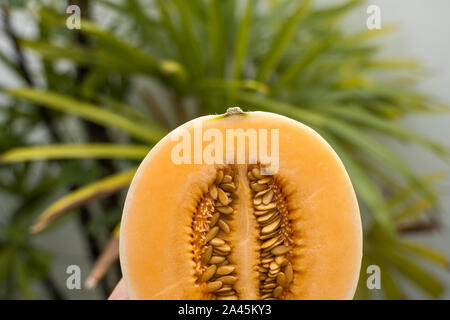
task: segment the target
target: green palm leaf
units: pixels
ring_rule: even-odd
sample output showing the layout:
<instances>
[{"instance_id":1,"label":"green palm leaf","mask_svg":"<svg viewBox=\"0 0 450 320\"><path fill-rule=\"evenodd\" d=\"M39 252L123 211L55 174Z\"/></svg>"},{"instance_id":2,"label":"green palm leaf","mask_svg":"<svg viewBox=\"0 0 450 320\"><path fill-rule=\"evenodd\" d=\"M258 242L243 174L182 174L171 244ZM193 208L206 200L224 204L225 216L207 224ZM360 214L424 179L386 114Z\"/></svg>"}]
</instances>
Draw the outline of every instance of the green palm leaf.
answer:
<instances>
[{"instance_id":1,"label":"green palm leaf","mask_svg":"<svg viewBox=\"0 0 450 320\"><path fill-rule=\"evenodd\" d=\"M48 92L27 88L9 90L9 94L16 97L26 99L29 101L60 111L71 113L77 115L86 119L102 125L123 130L133 136L149 143L157 143L164 135L164 133L151 127L146 127L141 124L138 124L128 119L89 103L81 101L62 95L56 93Z\"/></svg>"},{"instance_id":2,"label":"green palm leaf","mask_svg":"<svg viewBox=\"0 0 450 320\"><path fill-rule=\"evenodd\" d=\"M209 0L209 34L210 54L213 68L214 72L214 76L219 77L223 77L225 70L226 56L225 47L226 45L225 28L220 9L220 0Z\"/></svg>"},{"instance_id":3,"label":"green palm leaf","mask_svg":"<svg viewBox=\"0 0 450 320\"><path fill-rule=\"evenodd\" d=\"M394 279L393 273L387 265L380 265L380 269L382 270L381 275L381 285L383 289L386 299L391 300L401 300L405 298L405 297L402 291Z\"/></svg>"},{"instance_id":4,"label":"green palm leaf","mask_svg":"<svg viewBox=\"0 0 450 320\"><path fill-rule=\"evenodd\" d=\"M76 190L59 199L46 209L38 218L35 224L29 229L34 233L40 232L51 223L62 216L68 211L82 206L88 202L97 199L105 197L129 185L137 169L133 169L131 170L109 176L98 181L83 187Z\"/></svg>"},{"instance_id":5,"label":"green palm leaf","mask_svg":"<svg viewBox=\"0 0 450 320\"><path fill-rule=\"evenodd\" d=\"M53 45L47 42L39 41L21 40L21 44L41 54L45 58L50 60L67 59L71 60L81 65L96 67L108 71L118 71L126 73L135 73L140 71L137 65L131 64L124 60L113 55L109 52L102 49L94 50L73 45L59 46Z\"/></svg>"},{"instance_id":6,"label":"green palm leaf","mask_svg":"<svg viewBox=\"0 0 450 320\"><path fill-rule=\"evenodd\" d=\"M240 22L236 41L234 50L234 54L233 77L235 79L239 79L242 74L242 68L244 64L244 60L246 56L248 44L249 32L251 22L251 18L253 10L255 4L255 0L248 0L244 13Z\"/></svg>"},{"instance_id":7,"label":"green palm leaf","mask_svg":"<svg viewBox=\"0 0 450 320\"><path fill-rule=\"evenodd\" d=\"M415 242L416 241L397 239L396 243L400 248L420 256L421 257L440 266L448 269L449 265L449 260L446 254L436 249L430 247L426 245Z\"/></svg>"},{"instance_id":8,"label":"green palm leaf","mask_svg":"<svg viewBox=\"0 0 450 320\"><path fill-rule=\"evenodd\" d=\"M257 74L256 79L261 82L266 82L268 78L277 66L280 60L283 53L289 44L295 32L295 29L301 18L306 14L308 9L311 2L310 0L304 0L295 11L291 17L282 25L278 33L275 37L269 49L260 64Z\"/></svg>"},{"instance_id":9,"label":"green palm leaf","mask_svg":"<svg viewBox=\"0 0 450 320\"><path fill-rule=\"evenodd\" d=\"M0 164L4 164L27 161L61 159L88 158L114 158L133 159L140 160L147 154L150 148L145 146L121 145L113 144L89 144L85 145L75 144L71 144L67 145L49 145L25 147L21 147L10 150L0 155Z\"/></svg>"},{"instance_id":10,"label":"green palm leaf","mask_svg":"<svg viewBox=\"0 0 450 320\"><path fill-rule=\"evenodd\" d=\"M341 107L325 106L319 108L326 111L329 114L335 115L343 119L353 121L358 124L377 130L380 133L422 145L428 149L433 151L440 156L447 157L450 155L450 149L429 139L404 128L396 124L377 117L357 107Z\"/></svg>"},{"instance_id":11,"label":"green palm leaf","mask_svg":"<svg viewBox=\"0 0 450 320\"><path fill-rule=\"evenodd\" d=\"M284 87L295 80L302 72L305 68L311 64L321 53L325 51L330 44L336 39L336 35L332 35L321 40L310 48L303 56L291 65L286 68L284 72L280 74L279 79L275 83L273 87L272 94L276 93L279 89Z\"/></svg>"},{"instance_id":12,"label":"green palm leaf","mask_svg":"<svg viewBox=\"0 0 450 320\"><path fill-rule=\"evenodd\" d=\"M403 254L395 251L391 248L384 248L383 254L386 255L392 264L399 272L417 286L426 292L430 295L435 298L439 297L444 291L444 287L440 280L435 277L429 270L427 270L417 263L413 262L413 260Z\"/></svg>"},{"instance_id":13,"label":"green palm leaf","mask_svg":"<svg viewBox=\"0 0 450 320\"><path fill-rule=\"evenodd\" d=\"M416 190L413 184L408 184L402 187L398 187L395 193L387 200L387 204L390 208L394 208L398 205L404 203L408 200L415 195ZM435 172L422 177L422 182L430 186L436 182L444 178L445 174L444 172Z\"/></svg>"}]
</instances>

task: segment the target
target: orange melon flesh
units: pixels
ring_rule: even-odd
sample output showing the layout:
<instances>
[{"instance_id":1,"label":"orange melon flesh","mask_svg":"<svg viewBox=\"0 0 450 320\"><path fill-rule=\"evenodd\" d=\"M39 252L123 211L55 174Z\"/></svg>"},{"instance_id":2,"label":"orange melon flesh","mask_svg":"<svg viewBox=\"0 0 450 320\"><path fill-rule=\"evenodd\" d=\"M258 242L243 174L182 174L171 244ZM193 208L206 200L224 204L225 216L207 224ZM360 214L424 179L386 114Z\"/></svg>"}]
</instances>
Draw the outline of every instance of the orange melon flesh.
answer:
<instances>
[{"instance_id":1,"label":"orange melon flesh","mask_svg":"<svg viewBox=\"0 0 450 320\"><path fill-rule=\"evenodd\" d=\"M279 129L279 169L275 176L283 183L283 191L287 196L290 219L294 233L295 255L292 261L294 277L286 299L352 299L359 275L362 253L362 230L357 200L348 175L341 161L326 141L310 128L298 122L279 115L263 112L250 112L243 115L219 116L208 116L194 119L174 131L187 130L194 138L194 125L201 122L203 129L216 128L226 136L225 129ZM191 241L192 229L192 218L199 201L215 178L218 164L175 164L171 159L172 149L180 142L171 140L171 133L160 141L150 152L140 166L133 180L126 199L121 226L120 243L120 258L123 274L130 297L134 299L202 299L206 297L204 288L193 273L195 267ZM244 174L238 174L237 186L240 197L236 205L233 223L231 260L236 267L239 280L236 284L239 299L257 299L257 274L253 271L258 250L256 224L249 201L250 193ZM238 165L236 170L245 172L245 165ZM203 142L203 149L209 143Z\"/></svg>"}]
</instances>

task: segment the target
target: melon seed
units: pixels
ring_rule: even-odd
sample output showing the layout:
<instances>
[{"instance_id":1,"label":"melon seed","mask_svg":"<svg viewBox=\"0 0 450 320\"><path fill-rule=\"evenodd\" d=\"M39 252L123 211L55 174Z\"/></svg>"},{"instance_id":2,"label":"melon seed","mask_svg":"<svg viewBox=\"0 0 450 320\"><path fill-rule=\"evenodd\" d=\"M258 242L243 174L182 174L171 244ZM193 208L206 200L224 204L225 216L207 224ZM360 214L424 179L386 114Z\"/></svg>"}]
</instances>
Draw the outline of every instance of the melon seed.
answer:
<instances>
[{"instance_id":1,"label":"melon seed","mask_svg":"<svg viewBox=\"0 0 450 320\"><path fill-rule=\"evenodd\" d=\"M220 213L219 212L215 212L211 217L210 222L210 227L214 227L218 220L220 216Z\"/></svg>"},{"instance_id":2,"label":"melon seed","mask_svg":"<svg viewBox=\"0 0 450 320\"><path fill-rule=\"evenodd\" d=\"M279 217L278 219L266 226L262 228L261 232L262 234L266 234L270 233L274 231L280 226L281 220Z\"/></svg>"},{"instance_id":3,"label":"melon seed","mask_svg":"<svg viewBox=\"0 0 450 320\"><path fill-rule=\"evenodd\" d=\"M265 248L263 248L263 251L269 251L273 249L275 247L282 243L283 243L283 239L280 237L278 237L278 240L277 240L272 244L269 246Z\"/></svg>"},{"instance_id":4,"label":"melon seed","mask_svg":"<svg viewBox=\"0 0 450 320\"><path fill-rule=\"evenodd\" d=\"M224 176L224 174L222 170L219 170L217 173L215 183L217 185L221 183Z\"/></svg>"},{"instance_id":5,"label":"melon seed","mask_svg":"<svg viewBox=\"0 0 450 320\"><path fill-rule=\"evenodd\" d=\"M274 237L274 236L279 234L279 230L277 230L269 234L263 235L262 234L259 238L260 240L264 240L269 239ZM270 254L272 254L271 252Z\"/></svg>"},{"instance_id":6,"label":"melon seed","mask_svg":"<svg viewBox=\"0 0 450 320\"><path fill-rule=\"evenodd\" d=\"M236 190L236 188L234 184L232 183L229 183L225 184L221 184L220 187L224 190L228 192L232 192Z\"/></svg>"},{"instance_id":7,"label":"melon seed","mask_svg":"<svg viewBox=\"0 0 450 320\"><path fill-rule=\"evenodd\" d=\"M270 284L266 284L262 287L265 289L272 289L276 287L277 285L274 283L268 283Z\"/></svg>"},{"instance_id":8,"label":"melon seed","mask_svg":"<svg viewBox=\"0 0 450 320\"><path fill-rule=\"evenodd\" d=\"M261 211L268 210L275 208L277 204L275 203L277 202L272 202L266 205L263 204L255 206L255 210L256 209ZM219 195L220 197L220 192Z\"/></svg>"},{"instance_id":9,"label":"melon seed","mask_svg":"<svg viewBox=\"0 0 450 320\"><path fill-rule=\"evenodd\" d=\"M262 202L263 204L267 204L271 202L274 194L273 190L269 190L266 194L263 195Z\"/></svg>"},{"instance_id":10,"label":"melon seed","mask_svg":"<svg viewBox=\"0 0 450 320\"><path fill-rule=\"evenodd\" d=\"M225 261L226 258L222 256L212 256L210 260L209 261L210 264L219 264Z\"/></svg>"},{"instance_id":11,"label":"melon seed","mask_svg":"<svg viewBox=\"0 0 450 320\"><path fill-rule=\"evenodd\" d=\"M277 255L282 255L290 251L291 249L291 247L282 245L276 247L271 250L272 254Z\"/></svg>"},{"instance_id":12,"label":"melon seed","mask_svg":"<svg viewBox=\"0 0 450 320\"><path fill-rule=\"evenodd\" d=\"M216 249L225 253L229 253L231 251L231 247L227 244L225 243L217 247L216 248Z\"/></svg>"},{"instance_id":13,"label":"melon seed","mask_svg":"<svg viewBox=\"0 0 450 320\"><path fill-rule=\"evenodd\" d=\"M232 291L232 289L233 289L231 285L223 285L218 291L217 289L217 293L220 293Z\"/></svg>"},{"instance_id":14,"label":"melon seed","mask_svg":"<svg viewBox=\"0 0 450 320\"><path fill-rule=\"evenodd\" d=\"M211 228L208 233L207 233L205 237L205 241L208 242L212 240L217 234L219 231L219 227L215 226L216 227Z\"/></svg>"},{"instance_id":15,"label":"melon seed","mask_svg":"<svg viewBox=\"0 0 450 320\"><path fill-rule=\"evenodd\" d=\"M213 250L212 246L208 246L205 250L205 251L202 256L201 259L202 264L206 265L210 259L212 255Z\"/></svg>"},{"instance_id":16,"label":"melon seed","mask_svg":"<svg viewBox=\"0 0 450 320\"><path fill-rule=\"evenodd\" d=\"M277 276L276 280L279 285L284 287L285 286L286 278L285 274L283 272L279 272L277 275Z\"/></svg>"},{"instance_id":17,"label":"melon seed","mask_svg":"<svg viewBox=\"0 0 450 320\"><path fill-rule=\"evenodd\" d=\"M281 238L279 236L268 240L261 244L261 248L263 249L267 248L271 246L275 243Z\"/></svg>"},{"instance_id":18,"label":"melon seed","mask_svg":"<svg viewBox=\"0 0 450 320\"><path fill-rule=\"evenodd\" d=\"M226 233L229 233L231 231L229 225L224 221L223 220L219 220L218 222L218 226Z\"/></svg>"},{"instance_id":19,"label":"melon seed","mask_svg":"<svg viewBox=\"0 0 450 320\"><path fill-rule=\"evenodd\" d=\"M209 241L209 243L213 246L217 247L219 246L223 246L225 243L226 242L222 239L216 237ZM218 227L213 227L216 228L218 229Z\"/></svg>"},{"instance_id":20,"label":"melon seed","mask_svg":"<svg viewBox=\"0 0 450 320\"><path fill-rule=\"evenodd\" d=\"M216 271L217 267L216 265L211 265L206 269L201 278L202 281L205 282L206 282L211 279L214 275Z\"/></svg>"},{"instance_id":21,"label":"melon seed","mask_svg":"<svg viewBox=\"0 0 450 320\"><path fill-rule=\"evenodd\" d=\"M229 204L229 200L227 195L225 193L221 188L218 188L218 197L220 202L225 206L227 206Z\"/></svg>"},{"instance_id":22,"label":"melon seed","mask_svg":"<svg viewBox=\"0 0 450 320\"><path fill-rule=\"evenodd\" d=\"M271 181L271 177L268 177L261 179L256 182L259 184L266 184L270 182Z\"/></svg>"},{"instance_id":23,"label":"melon seed","mask_svg":"<svg viewBox=\"0 0 450 320\"><path fill-rule=\"evenodd\" d=\"M232 182L232 177L230 175L226 175L223 177L223 181L222 179L221 184L224 184Z\"/></svg>"},{"instance_id":24,"label":"melon seed","mask_svg":"<svg viewBox=\"0 0 450 320\"><path fill-rule=\"evenodd\" d=\"M209 190L209 192L210 196L215 200L217 199L218 195L218 190L216 186L217 185L212 184Z\"/></svg>"},{"instance_id":25,"label":"melon seed","mask_svg":"<svg viewBox=\"0 0 450 320\"><path fill-rule=\"evenodd\" d=\"M222 213L227 214L231 214L233 211L234 210L230 207L226 206L222 207L216 207L217 210Z\"/></svg>"},{"instance_id":26,"label":"melon seed","mask_svg":"<svg viewBox=\"0 0 450 320\"><path fill-rule=\"evenodd\" d=\"M264 185L256 183L251 183L250 185L252 190L256 191L257 192L264 190L267 188L267 185Z\"/></svg>"},{"instance_id":27,"label":"melon seed","mask_svg":"<svg viewBox=\"0 0 450 320\"><path fill-rule=\"evenodd\" d=\"M223 276L216 279L219 281L220 281L225 284L233 284L237 281L237 277L233 276L226 275L228 276Z\"/></svg>"},{"instance_id":28,"label":"melon seed","mask_svg":"<svg viewBox=\"0 0 450 320\"><path fill-rule=\"evenodd\" d=\"M235 293L235 291L229 288L223 288L214 293L218 296L219 297L233 296Z\"/></svg>"},{"instance_id":29,"label":"melon seed","mask_svg":"<svg viewBox=\"0 0 450 320\"><path fill-rule=\"evenodd\" d=\"M280 297L282 293L283 289L281 286L279 286L275 288L273 292L273 296L276 298Z\"/></svg>"},{"instance_id":30,"label":"melon seed","mask_svg":"<svg viewBox=\"0 0 450 320\"><path fill-rule=\"evenodd\" d=\"M227 266L222 266L217 269L216 274L219 275L227 275L231 273L235 270L235 267L230 265L225 265Z\"/></svg>"},{"instance_id":31,"label":"melon seed","mask_svg":"<svg viewBox=\"0 0 450 320\"><path fill-rule=\"evenodd\" d=\"M267 214L269 211L267 210L261 211L255 210L254 213L256 216L259 216Z\"/></svg>"},{"instance_id":32,"label":"melon seed","mask_svg":"<svg viewBox=\"0 0 450 320\"><path fill-rule=\"evenodd\" d=\"M269 188L268 188L264 190L257 193L256 193L254 197L258 197L262 196L271 191L273 191Z\"/></svg>"},{"instance_id":33,"label":"melon seed","mask_svg":"<svg viewBox=\"0 0 450 320\"><path fill-rule=\"evenodd\" d=\"M287 259L283 256L276 256L275 259L275 261L278 265L283 266L287 263Z\"/></svg>"},{"instance_id":34,"label":"melon seed","mask_svg":"<svg viewBox=\"0 0 450 320\"><path fill-rule=\"evenodd\" d=\"M274 212L270 212L267 214L260 216L257 218L257 222L261 224L262 223L264 223L268 221L273 218L274 215L278 213L275 210Z\"/></svg>"},{"instance_id":35,"label":"melon seed","mask_svg":"<svg viewBox=\"0 0 450 320\"><path fill-rule=\"evenodd\" d=\"M291 264L289 262L285 268L284 272L286 277L286 281L285 281L288 285L293 279L293 269Z\"/></svg>"},{"instance_id":36,"label":"melon seed","mask_svg":"<svg viewBox=\"0 0 450 320\"><path fill-rule=\"evenodd\" d=\"M271 262L269 266L269 267L271 271L275 270L279 270L280 268L280 266L275 262Z\"/></svg>"},{"instance_id":37,"label":"melon seed","mask_svg":"<svg viewBox=\"0 0 450 320\"><path fill-rule=\"evenodd\" d=\"M260 169L256 167L251 170L253 171L251 171L254 177L259 180L260 179L264 178L263 177L260 172Z\"/></svg>"},{"instance_id":38,"label":"melon seed","mask_svg":"<svg viewBox=\"0 0 450 320\"><path fill-rule=\"evenodd\" d=\"M207 283L207 291L210 292L214 292L218 290L222 287L222 282L220 281L212 281Z\"/></svg>"}]
</instances>

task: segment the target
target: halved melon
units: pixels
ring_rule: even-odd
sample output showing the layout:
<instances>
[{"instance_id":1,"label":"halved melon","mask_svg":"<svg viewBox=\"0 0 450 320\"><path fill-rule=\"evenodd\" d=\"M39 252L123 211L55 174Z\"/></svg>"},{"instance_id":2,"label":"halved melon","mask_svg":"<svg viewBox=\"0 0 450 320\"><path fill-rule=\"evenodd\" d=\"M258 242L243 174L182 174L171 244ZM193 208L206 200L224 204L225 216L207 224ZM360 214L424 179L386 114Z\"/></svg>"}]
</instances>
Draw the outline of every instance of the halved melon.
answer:
<instances>
[{"instance_id":1,"label":"halved melon","mask_svg":"<svg viewBox=\"0 0 450 320\"><path fill-rule=\"evenodd\" d=\"M298 122L276 114L261 112L245 113L234 107L224 115L200 117L177 128L158 143L142 162L129 190L122 219L120 241L120 256L123 275L131 298L140 299L352 299L356 288L362 255L362 229L357 201L349 178L341 161L329 145L312 129ZM258 139L256 147L252 143L255 133ZM267 149L269 157L262 156Z\"/></svg>"}]
</instances>

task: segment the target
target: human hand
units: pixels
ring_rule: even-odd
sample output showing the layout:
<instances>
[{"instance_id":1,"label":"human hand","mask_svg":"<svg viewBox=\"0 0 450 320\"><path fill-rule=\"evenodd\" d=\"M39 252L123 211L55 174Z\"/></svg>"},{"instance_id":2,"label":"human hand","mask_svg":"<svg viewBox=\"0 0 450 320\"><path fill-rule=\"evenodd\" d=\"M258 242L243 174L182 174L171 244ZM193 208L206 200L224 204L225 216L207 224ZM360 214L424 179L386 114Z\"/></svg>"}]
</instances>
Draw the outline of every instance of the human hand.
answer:
<instances>
[{"instance_id":1,"label":"human hand","mask_svg":"<svg viewBox=\"0 0 450 320\"><path fill-rule=\"evenodd\" d=\"M108 300L128 300L130 299L128 295L124 280L123 281L123 277L118 283L111 294L108 298Z\"/></svg>"}]
</instances>

